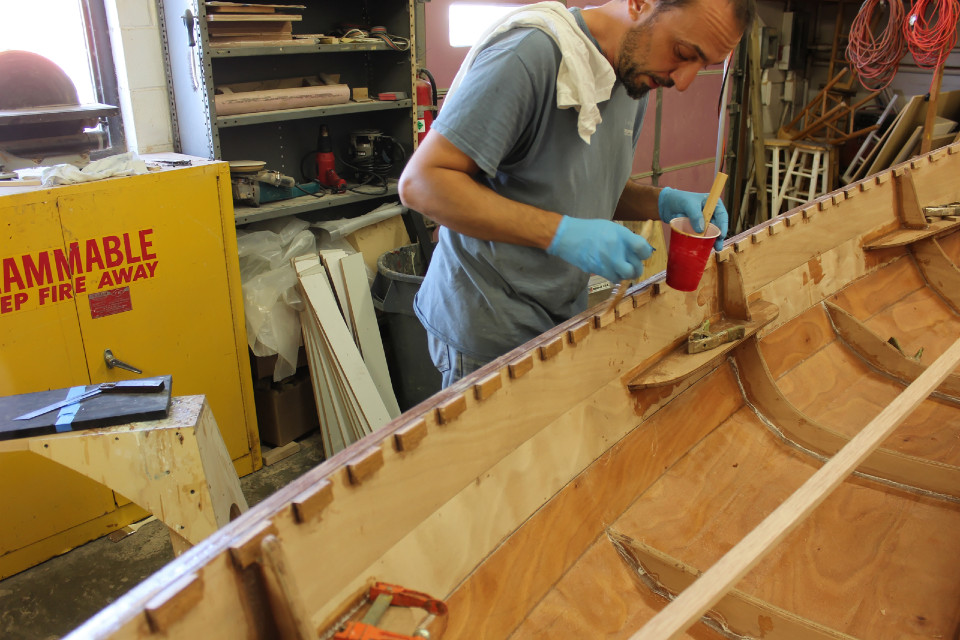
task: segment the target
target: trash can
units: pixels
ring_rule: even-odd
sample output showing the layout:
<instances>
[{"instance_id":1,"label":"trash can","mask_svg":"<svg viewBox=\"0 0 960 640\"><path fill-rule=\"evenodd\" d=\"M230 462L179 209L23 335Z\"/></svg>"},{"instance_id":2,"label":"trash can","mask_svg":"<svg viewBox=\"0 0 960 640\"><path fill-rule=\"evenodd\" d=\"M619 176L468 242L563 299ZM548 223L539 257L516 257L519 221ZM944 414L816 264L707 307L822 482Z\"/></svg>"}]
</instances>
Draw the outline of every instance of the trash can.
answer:
<instances>
[{"instance_id":1,"label":"trash can","mask_svg":"<svg viewBox=\"0 0 960 640\"><path fill-rule=\"evenodd\" d=\"M378 271L371 289L375 307L381 311L380 321L388 367L399 406L404 411L417 404L441 389L442 380L429 355L426 331L413 311L413 300L422 282L425 271L419 245L415 244L401 247L383 254L377 260Z\"/></svg>"}]
</instances>

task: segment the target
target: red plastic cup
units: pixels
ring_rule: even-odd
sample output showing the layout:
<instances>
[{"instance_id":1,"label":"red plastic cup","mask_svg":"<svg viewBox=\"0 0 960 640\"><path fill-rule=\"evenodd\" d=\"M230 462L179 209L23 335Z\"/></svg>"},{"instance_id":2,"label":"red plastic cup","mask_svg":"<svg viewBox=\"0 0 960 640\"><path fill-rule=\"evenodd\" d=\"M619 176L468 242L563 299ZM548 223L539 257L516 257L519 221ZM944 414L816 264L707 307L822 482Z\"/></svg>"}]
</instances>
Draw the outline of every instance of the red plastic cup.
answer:
<instances>
[{"instance_id":1,"label":"red plastic cup","mask_svg":"<svg viewBox=\"0 0 960 640\"><path fill-rule=\"evenodd\" d=\"M680 291L694 291L698 287L708 259L712 251L716 239L720 234L719 228L712 224L708 225L707 233L698 236L691 226L688 218L676 218L670 221L670 235L668 247L668 257L666 282L670 287Z\"/></svg>"}]
</instances>

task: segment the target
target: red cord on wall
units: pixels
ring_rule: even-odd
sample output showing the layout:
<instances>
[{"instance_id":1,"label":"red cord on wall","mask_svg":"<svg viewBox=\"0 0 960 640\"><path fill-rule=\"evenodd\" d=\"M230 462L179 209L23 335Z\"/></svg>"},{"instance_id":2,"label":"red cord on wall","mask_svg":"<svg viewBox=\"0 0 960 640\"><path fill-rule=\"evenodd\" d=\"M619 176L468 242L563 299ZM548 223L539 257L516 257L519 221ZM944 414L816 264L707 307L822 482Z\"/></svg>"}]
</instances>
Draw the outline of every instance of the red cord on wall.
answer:
<instances>
[{"instance_id":1,"label":"red cord on wall","mask_svg":"<svg viewBox=\"0 0 960 640\"><path fill-rule=\"evenodd\" d=\"M887 87L893 79L897 71L899 63L905 52L905 42L903 28L905 11L901 0L865 0L851 26L846 51L847 60L860 76L860 80L864 87L871 91L878 91ZM876 37L871 28L876 11L884 5L888 6L887 24Z\"/></svg>"},{"instance_id":2,"label":"red cord on wall","mask_svg":"<svg viewBox=\"0 0 960 640\"><path fill-rule=\"evenodd\" d=\"M960 17L960 0L915 0L903 27L905 41L918 66L922 68L930 69L939 67L957 42L957 22Z\"/></svg>"}]
</instances>

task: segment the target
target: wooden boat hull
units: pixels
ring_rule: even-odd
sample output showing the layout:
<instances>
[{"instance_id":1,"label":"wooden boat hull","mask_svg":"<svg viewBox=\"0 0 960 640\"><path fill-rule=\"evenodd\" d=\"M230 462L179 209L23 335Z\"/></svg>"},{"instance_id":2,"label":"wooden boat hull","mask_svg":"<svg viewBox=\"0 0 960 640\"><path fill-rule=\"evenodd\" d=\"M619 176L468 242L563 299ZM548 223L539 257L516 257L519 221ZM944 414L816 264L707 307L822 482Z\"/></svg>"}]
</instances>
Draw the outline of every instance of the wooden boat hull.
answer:
<instances>
[{"instance_id":1,"label":"wooden boat hull","mask_svg":"<svg viewBox=\"0 0 960 640\"><path fill-rule=\"evenodd\" d=\"M395 583L448 600L444 638L629 638L700 572L708 570L890 405L892 400L960 337L960 220L925 220L921 207L960 200L960 145L955 144L821 198L729 241L694 293L673 292L657 278L636 287L608 314L599 307L553 329L423 403L289 485L169 565L75 632L76 638L223 637L313 637L336 626L375 579ZM846 638L954 637L960 627L960 407L956 374L945 375L935 392L818 507L763 558L686 634L690 637ZM684 354L686 335L705 321L745 323L747 338L703 354ZM388 623L410 632L415 618L392 610ZM886 342L897 337L902 352Z\"/></svg>"}]
</instances>

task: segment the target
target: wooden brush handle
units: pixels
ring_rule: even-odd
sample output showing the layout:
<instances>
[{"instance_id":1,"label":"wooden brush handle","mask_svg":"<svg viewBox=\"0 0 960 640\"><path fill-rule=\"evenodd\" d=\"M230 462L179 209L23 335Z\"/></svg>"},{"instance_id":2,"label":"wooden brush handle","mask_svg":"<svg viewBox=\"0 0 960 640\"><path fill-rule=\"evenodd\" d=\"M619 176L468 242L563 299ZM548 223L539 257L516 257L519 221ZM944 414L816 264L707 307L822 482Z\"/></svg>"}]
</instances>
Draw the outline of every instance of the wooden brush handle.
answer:
<instances>
[{"instance_id":1,"label":"wooden brush handle","mask_svg":"<svg viewBox=\"0 0 960 640\"><path fill-rule=\"evenodd\" d=\"M704 232L698 235L704 235L708 228L715 209L716 205L720 198L728 176L722 172L718 172L715 177L714 181L703 209L704 227Z\"/></svg>"}]
</instances>

